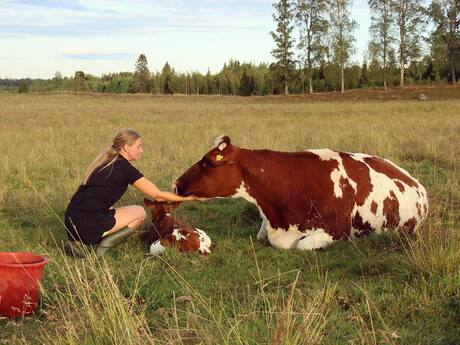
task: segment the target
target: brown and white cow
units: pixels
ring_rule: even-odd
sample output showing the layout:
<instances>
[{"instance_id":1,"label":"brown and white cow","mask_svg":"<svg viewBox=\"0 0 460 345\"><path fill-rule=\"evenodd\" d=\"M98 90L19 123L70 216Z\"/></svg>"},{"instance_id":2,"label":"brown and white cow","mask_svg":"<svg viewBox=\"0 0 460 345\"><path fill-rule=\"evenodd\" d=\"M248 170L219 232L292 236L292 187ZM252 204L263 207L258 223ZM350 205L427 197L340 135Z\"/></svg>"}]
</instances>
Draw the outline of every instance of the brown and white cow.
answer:
<instances>
[{"instance_id":1,"label":"brown and white cow","mask_svg":"<svg viewBox=\"0 0 460 345\"><path fill-rule=\"evenodd\" d=\"M152 217L152 227L147 233L143 235L143 239L150 245L150 253L153 255L158 255L164 252L167 247L175 247L181 252L198 252L203 255L211 253L213 245L208 235L202 230L185 225L170 215L171 211L179 206L179 202L174 203L158 202L144 198L144 204L151 209Z\"/></svg>"},{"instance_id":2,"label":"brown and white cow","mask_svg":"<svg viewBox=\"0 0 460 345\"><path fill-rule=\"evenodd\" d=\"M258 240L268 240L272 246L280 248L293 248L308 250L326 247L335 240L390 230L397 230L414 233L426 217L428 210L427 194L425 188L407 172L385 159L365 154L340 152L328 149L310 150L299 152L281 152L266 150L255 150L242 148L232 145L229 136L222 136L216 139L215 147L206 154L183 174L175 183L178 194L185 196L192 195L208 198L223 197L241 197L257 206L263 221L257 236Z\"/></svg>"}]
</instances>

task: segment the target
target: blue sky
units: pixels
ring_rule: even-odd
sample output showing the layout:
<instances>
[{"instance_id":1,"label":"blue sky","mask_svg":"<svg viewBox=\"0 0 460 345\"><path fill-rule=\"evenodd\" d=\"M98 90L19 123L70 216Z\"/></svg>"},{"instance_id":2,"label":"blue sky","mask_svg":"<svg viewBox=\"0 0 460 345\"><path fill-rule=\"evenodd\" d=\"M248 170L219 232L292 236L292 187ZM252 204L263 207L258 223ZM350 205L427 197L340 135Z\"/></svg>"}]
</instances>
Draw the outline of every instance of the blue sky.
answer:
<instances>
[{"instance_id":1,"label":"blue sky","mask_svg":"<svg viewBox=\"0 0 460 345\"><path fill-rule=\"evenodd\" d=\"M129 1L99 0L64 1L58 0L22 0L16 1L0 0L0 78L52 78L57 70L65 76L73 75L77 69L98 76L104 73L134 70L134 64L140 53L146 54L151 71L161 70L167 60L176 71L218 72L226 61L233 58L243 62L273 62L270 52L275 46L269 32L276 28L272 18L272 0L161 0L154 1L140 0ZM368 39L368 31L370 16L366 0L355 0L352 7L352 16L359 24L355 37L357 38L355 60L361 62Z\"/></svg>"}]
</instances>

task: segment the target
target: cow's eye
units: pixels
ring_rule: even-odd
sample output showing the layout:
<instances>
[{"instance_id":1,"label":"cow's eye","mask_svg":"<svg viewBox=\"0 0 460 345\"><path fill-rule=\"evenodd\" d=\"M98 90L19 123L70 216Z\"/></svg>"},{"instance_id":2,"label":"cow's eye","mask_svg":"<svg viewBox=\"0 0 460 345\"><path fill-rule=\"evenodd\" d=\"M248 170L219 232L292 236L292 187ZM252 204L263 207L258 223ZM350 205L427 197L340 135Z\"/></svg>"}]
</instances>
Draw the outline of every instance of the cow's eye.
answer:
<instances>
[{"instance_id":1,"label":"cow's eye","mask_svg":"<svg viewBox=\"0 0 460 345\"><path fill-rule=\"evenodd\" d=\"M203 157L201 161L201 164L203 168L214 168L216 167L216 163L207 157Z\"/></svg>"}]
</instances>

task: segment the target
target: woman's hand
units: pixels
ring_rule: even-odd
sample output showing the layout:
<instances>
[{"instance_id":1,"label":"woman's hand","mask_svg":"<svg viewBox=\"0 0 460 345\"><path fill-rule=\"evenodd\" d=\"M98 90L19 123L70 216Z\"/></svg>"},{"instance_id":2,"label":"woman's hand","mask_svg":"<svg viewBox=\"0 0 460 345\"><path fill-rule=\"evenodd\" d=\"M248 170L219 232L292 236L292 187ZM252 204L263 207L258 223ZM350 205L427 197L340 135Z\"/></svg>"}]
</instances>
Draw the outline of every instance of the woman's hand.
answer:
<instances>
[{"instance_id":1,"label":"woman's hand","mask_svg":"<svg viewBox=\"0 0 460 345\"><path fill-rule=\"evenodd\" d=\"M185 198L190 201L204 201L208 199L209 198L201 197L193 196L189 196Z\"/></svg>"}]
</instances>

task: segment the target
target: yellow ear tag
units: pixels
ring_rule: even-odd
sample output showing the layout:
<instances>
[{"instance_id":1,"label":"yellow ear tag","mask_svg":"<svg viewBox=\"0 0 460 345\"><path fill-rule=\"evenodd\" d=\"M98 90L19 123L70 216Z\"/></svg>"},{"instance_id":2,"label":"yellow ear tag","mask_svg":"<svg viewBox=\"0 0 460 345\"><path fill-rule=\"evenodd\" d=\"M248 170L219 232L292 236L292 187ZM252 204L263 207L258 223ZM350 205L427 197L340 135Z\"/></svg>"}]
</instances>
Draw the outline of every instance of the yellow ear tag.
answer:
<instances>
[{"instance_id":1,"label":"yellow ear tag","mask_svg":"<svg viewBox=\"0 0 460 345\"><path fill-rule=\"evenodd\" d=\"M223 159L224 157L221 155L217 155L215 159L217 160L215 161L219 161Z\"/></svg>"}]
</instances>

